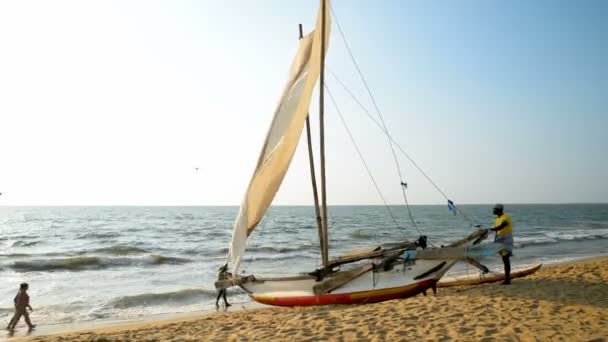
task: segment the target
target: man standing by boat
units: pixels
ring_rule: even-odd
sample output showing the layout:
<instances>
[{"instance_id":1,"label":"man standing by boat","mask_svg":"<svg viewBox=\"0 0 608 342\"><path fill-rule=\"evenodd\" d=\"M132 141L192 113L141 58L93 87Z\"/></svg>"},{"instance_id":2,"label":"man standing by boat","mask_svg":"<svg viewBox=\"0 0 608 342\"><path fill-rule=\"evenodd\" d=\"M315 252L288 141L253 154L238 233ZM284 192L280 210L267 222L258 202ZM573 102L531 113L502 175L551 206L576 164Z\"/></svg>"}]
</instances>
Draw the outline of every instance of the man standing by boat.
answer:
<instances>
[{"instance_id":1,"label":"man standing by boat","mask_svg":"<svg viewBox=\"0 0 608 342\"><path fill-rule=\"evenodd\" d=\"M493 213L496 217L494 227L490 229L496 233L495 242L503 245L503 249L498 253L501 255L504 266L505 279L502 284L507 285L511 283L510 274L511 269L510 262L510 257L512 256L513 248L513 226L511 218L506 214L504 212L504 206L501 204L496 204L493 209Z\"/></svg>"}]
</instances>

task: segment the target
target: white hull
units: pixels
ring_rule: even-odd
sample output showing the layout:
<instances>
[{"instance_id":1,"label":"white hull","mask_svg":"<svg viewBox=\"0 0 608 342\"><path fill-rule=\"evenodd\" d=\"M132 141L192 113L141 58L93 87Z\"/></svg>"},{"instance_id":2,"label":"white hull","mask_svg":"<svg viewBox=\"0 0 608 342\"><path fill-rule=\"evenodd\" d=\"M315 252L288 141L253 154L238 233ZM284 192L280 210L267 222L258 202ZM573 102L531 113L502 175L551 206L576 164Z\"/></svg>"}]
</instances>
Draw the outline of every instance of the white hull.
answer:
<instances>
[{"instance_id":1,"label":"white hull","mask_svg":"<svg viewBox=\"0 0 608 342\"><path fill-rule=\"evenodd\" d=\"M397 298L408 297L424 291L429 288L434 288L437 281L457 262L453 260L416 260L415 263L405 264L401 262L396 262L391 270L369 271L364 273L332 291L319 295L315 294L314 287L321 282L310 276L299 276L270 279L259 278L255 281L240 285L257 301L266 304L286 306L307 305L342 304L349 304L374 302Z\"/></svg>"}]
</instances>

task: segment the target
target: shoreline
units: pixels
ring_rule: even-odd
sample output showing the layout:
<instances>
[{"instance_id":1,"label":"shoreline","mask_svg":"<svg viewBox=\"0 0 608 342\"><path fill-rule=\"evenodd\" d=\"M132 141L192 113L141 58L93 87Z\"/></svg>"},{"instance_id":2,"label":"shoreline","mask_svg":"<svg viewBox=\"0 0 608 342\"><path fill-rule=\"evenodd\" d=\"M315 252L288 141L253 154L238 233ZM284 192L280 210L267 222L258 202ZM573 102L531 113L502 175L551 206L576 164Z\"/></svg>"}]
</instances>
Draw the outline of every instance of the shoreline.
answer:
<instances>
[{"instance_id":1,"label":"shoreline","mask_svg":"<svg viewBox=\"0 0 608 342\"><path fill-rule=\"evenodd\" d=\"M170 313L166 313L143 316L139 318L129 319L113 319L109 318L89 321L84 321L61 324L37 325L34 331L28 332L22 320L20 321L19 328L13 336L0 335L0 341L20 341L34 339L42 337L50 337L58 335L69 334L92 331L102 331L120 329L128 329L154 324L178 322L195 320L199 318L220 314L227 314L245 311L262 310L268 308L268 306L251 301L247 302L233 303L229 310L225 310L221 305L219 309L206 309L192 312Z\"/></svg>"},{"instance_id":2,"label":"shoreline","mask_svg":"<svg viewBox=\"0 0 608 342\"><path fill-rule=\"evenodd\" d=\"M470 316L472 322L479 322L484 319L467 311L466 307L483 311L483 315L492 316L493 309L499 309L495 313L500 320L509 321L507 330L491 329L483 336L467 336L471 338L518 336L522 329L513 327L525 317L504 317L499 303L509 299L518 301L517 306L505 305L509 310L528 307L530 312L538 311L546 306L553 308L535 319L541 324L530 329L534 331L550 323L568 325L577 323L579 329L583 313L596 318L594 322L586 324L591 328L589 336L593 338L608 337L599 334L608 335L608 256L596 256L557 264L544 265L538 273L525 278L514 280L514 284L508 287L491 284L440 290L436 296L418 296L407 299L355 306L332 306L281 308L265 306L253 302L237 304L228 311L220 312L213 310L179 314L167 314L143 317L139 320L80 323L58 326L42 326L27 337L23 335L24 326L12 337L8 337L10 341L38 340L61 341L89 341L105 335L109 340L118 339L140 338L153 335L159 340L178 338L185 340L196 339L199 333L215 333L221 339L243 337L252 338L262 331L267 334L255 338L280 338L261 325L253 327L251 321L258 321L262 316L267 324L282 321L291 322L278 324L284 328L285 324L292 326L291 338L299 339L337 337L349 338L388 337L389 331L371 331L363 336L345 334L360 325L347 324L350 319L357 321L364 317L381 322L389 318L381 316L387 314L394 316L394 307L400 307L398 319L408 321L412 311L417 312L416 319L424 321L424 315L430 315L433 321L443 321ZM464 330L451 331L450 322L445 322L435 330L419 335L414 334L423 327L410 326L414 331L408 331L407 337L429 338L431 332L437 338L453 336L457 338L471 332L484 328L475 324ZM330 335L317 336L314 327L328 324L349 327L340 333L329 328ZM324 317L344 314L353 314L349 320L327 322ZM555 314L575 315L562 322L555 322ZM462 304L465 308L461 314L454 314ZM232 329L221 329L222 322ZM210 332L206 332L208 324L213 327ZM309 319L302 322L302 315ZM299 331L304 335L293 335ZM496 296L503 298L496 302ZM478 302L488 302L480 306Z\"/></svg>"}]
</instances>

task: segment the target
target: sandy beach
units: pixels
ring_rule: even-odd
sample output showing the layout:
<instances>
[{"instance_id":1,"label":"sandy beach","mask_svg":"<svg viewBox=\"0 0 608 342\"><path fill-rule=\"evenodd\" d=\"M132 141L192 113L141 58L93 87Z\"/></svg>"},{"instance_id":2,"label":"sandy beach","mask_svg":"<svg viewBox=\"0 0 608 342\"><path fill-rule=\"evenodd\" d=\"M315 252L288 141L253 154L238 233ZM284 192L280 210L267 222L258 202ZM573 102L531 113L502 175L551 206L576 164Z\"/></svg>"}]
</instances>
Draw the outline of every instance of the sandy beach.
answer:
<instances>
[{"instance_id":1,"label":"sandy beach","mask_svg":"<svg viewBox=\"0 0 608 342\"><path fill-rule=\"evenodd\" d=\"M490 284L473 287L459 287L440 290L438 294L357 306L246 309L151 322L126 324L89 330L61 332L52 335L23 337L19 332L9 340L62 341L198 341L202 340L223 341L281 341L294 340L301 341L326 340L345 341L360 340L383 341L408 340L481 340L545 341L552 340L583 341L608 341L608 257L546 267L530 277L515 280L511 286Z\"/></svg>"}]
</instances>

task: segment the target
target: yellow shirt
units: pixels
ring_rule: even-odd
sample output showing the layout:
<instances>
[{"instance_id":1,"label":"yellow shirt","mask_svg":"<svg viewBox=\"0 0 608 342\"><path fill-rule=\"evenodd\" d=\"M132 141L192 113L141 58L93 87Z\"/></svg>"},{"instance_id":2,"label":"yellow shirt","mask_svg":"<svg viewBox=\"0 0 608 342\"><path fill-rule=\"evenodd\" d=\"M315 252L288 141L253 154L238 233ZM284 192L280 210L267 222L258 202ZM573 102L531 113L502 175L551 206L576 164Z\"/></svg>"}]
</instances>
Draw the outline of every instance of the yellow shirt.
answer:
<instances>
[{"instance_id":1,"label":"yellow shirt","mask_svg":"<svg viewBox=\"0 0 608 342\"><path fill-rule=\"evenodd\" d=\"M501 215L501 216L495 219L495 227L501 226L500 225L504 222L502 221L506 221L507 223L506 227L496 232L497 236L502 236L510 234L512 234L513 228L512 220L511 219L508 215L504 214Z\"/></svg>"}]
</instances>

